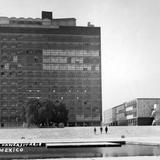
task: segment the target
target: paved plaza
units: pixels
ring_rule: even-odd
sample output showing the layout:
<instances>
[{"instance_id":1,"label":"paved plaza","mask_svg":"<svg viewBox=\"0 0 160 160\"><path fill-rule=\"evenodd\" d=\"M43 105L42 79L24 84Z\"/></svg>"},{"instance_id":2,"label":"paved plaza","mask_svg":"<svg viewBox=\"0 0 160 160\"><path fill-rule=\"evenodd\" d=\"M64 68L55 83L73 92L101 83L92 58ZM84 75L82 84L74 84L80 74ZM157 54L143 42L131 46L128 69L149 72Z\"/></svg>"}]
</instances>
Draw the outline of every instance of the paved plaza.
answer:
<instances>
[{"instance_id":1,"label":"paved plaza","mask_svg":"<svg viewBox=\"0 0 160 160\"><path fill-rule=\"evenodd\" d=\"M80 141L84 142L85 141L114 140L124 140L128 143L133 144L143 144L156 145L160 145L160 127L158 126L120 126L116 127L109 127L107 135L103 129L103 131L101 135L100 128L101 127L96 127L97 131L95 135L94 131L94 127L76 127L56 128L6 128L1 128L0 131L0 142L5 141L34 141L39 142L37 141L46 142L69 142L76 141L80 142Z\"/></svg>"},{"instance_id":2,"label":"paved plaza","mask_svg":"<svg viewBox=\"0 0 160 160\"><path fill-rule=\"evenodd\" d=\"M158 126L120 126L116 127L108 127L108 131L107 135L103 129L102 135L100 132L100 127L96 127L97 131L95 135L94 132L94 127L75 127L55 128L1 128L0 131L0 140L5 139L20 139L23 137L26 139L50 139L55 140L59 139L61 140L68 139L72 140L73 139L97 139L116 138L121 138L122 135L126 138L134 138L136 137L145 138L147 137L148 139L153 137L158 138L160 137L160 127Z\"/></svg>"}]
</instances>

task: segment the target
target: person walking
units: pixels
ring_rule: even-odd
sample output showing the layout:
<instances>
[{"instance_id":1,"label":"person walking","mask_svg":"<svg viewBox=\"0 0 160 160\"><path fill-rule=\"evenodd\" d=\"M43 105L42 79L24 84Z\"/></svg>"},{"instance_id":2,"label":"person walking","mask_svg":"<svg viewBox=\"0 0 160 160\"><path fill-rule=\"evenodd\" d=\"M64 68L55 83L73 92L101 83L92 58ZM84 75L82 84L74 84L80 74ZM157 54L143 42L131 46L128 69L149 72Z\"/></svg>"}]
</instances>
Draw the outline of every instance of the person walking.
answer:
<instances>
[{"instance_id":1,"label":"person walking","mask_svg":"<svg viewBox=\"0 0 160 160\"><path fill-rule=\"evenodd\" d=\"M100 128L101 135L103 131L102 125Z\"/></svg>"},{"instance_id":2,"label":"person walking","mask_svg":"<svg viewBox=\"0 0 160 160\"><path fill-rule=\"evenodd\" d=\"M108 131L108 127L106 125L105 130L106 135Z\"/></svg>"},{"instance_id":3,"label":"person walking","mask_svg":"<svg viewBox=\"0 0 160 160\"><path fill-rule=\"evenodd\" d=\"M96 127L94 127L94 134L96 134Z\"/></svg>"}]
</instances>

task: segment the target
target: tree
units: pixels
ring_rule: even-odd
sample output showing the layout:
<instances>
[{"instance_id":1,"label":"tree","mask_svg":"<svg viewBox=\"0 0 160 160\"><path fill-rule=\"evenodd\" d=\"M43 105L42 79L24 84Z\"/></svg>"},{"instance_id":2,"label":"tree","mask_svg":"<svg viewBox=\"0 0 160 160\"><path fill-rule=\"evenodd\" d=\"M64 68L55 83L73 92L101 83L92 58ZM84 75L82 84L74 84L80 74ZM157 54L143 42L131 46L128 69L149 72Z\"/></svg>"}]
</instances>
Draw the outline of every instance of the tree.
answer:
<instances>
[{"instance_id":1,"label":"tree","mask_svg":"<svg viewBox=\"0 0 160 160\"><path fill-rule=\"evenodd\" d=\"M32 124L38 124L38 110L41 106L41 101L40 103L39 99L31 98L33 99L28 99L30 100L26 103L25 112L25 116L26 122L28 126L28 127Z\"/></svg>"},{"instance_id":2,"label":"tree","mask_svg":"<svg viewBox=\"0 0 160 160\"><path fill-rule=\"evenodd\" d=\"M66 105L63 103L58 102L58 100L54 105L53 101L49 100L44 100L40 101L39 99L30 99L26 104L24 114L22 114L22 116L24 115L24 119L25 119L28 126L28 127L32 124L34 124L38 126L50 126L54 123L58 124L57 125L60 123L62 123L66 125L68 120L68 110L66 109Z\"/></svg>"},{"instance_id":3,"label":"tree","mask_svg":"<svg viewBox=\"0 0 160 160\"><path fill-rule=\"evenodd\" d=\"M53 121L55 119L53 118L55 115L55 106L53 102L49 100L44 100L41 102L41 106L38 110L38 119L40 125L41 123L43 127L45 125L49 126Z\"/></svg>"},{"instance_id":4,"label":"tree","mask_svg":"<svg viewBox=\"0 0 160 160\"><path fill-rule=\"evenodd\" d=\"M68 110L66 109L66 105L64 103L56 102L56 121L57 125L59 123L64 123L66 126L68 119Z\"/></svg>"}]
</instances>

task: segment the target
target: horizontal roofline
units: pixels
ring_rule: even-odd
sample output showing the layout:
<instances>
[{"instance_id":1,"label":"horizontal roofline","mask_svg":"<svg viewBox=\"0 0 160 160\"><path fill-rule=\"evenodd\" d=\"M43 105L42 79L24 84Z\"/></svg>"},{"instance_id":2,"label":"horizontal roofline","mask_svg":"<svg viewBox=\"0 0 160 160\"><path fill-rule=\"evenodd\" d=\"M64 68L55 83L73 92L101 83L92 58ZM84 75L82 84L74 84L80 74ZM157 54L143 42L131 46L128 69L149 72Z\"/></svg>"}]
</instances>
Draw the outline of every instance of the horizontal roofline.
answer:
<instances>
[{"instance_id":1,"label":"horizontal roofline","mask_svg":"<svg viewBox=\"0 0 160 160\"><path fill-rule=\"evenodd\" d=\"M71 26L59 26L58 28L54 28L46 26L45 27L41 26L37 27L31 26L21 26L15 25L17 26L7 25L0 25L0 33L19 33L36 34L56 34L75 35L96 35L100 36L100 27L87 27Z\"/></svg>"},{"instance_id":2,"label":"horizontal roofline","mask_svg":"<svg viewBox=\"0 0 160 160\"><path fill-rule=\"evenodd\" d=\"M5 18L17 20L43 20L42 18L38 18L26 17L28 18L24 17L17 17L19 18L15 17L12 17L0 16L0 18ZM75 20L77 19L72 17L70 18L54 18L51 20L68 20L73 19L71 20Z\"/></svg>"},{"instance_id":3,"label":"horizontal roofline","mask_svg":"<svg viewBox=\"0 0 160 160\"><path fill-rule=\"evenodd\" d=\"M56 19L52 19L55 20L76 20L76 18L54 18Z\"/></svg>"},{"instance_id":4,"label":"horizontal roofline","mask_svg":"<svg viewBox=\"0 0 160 160\"><path fill-rule=\"evenodd\" d=\"M138 99L160 99L160 98L135 98Z\"/></svg>"},{"instance_id":5,"label":"horizontal roofline","mask_svg":"<svg viewBox=\"0 0 160 160\"><path fill-rule=\"evenodd\" d=\"M136 98L128 101L124 101L126 102L120 104L108 109L107 109L103 111L109 110L115 108L116 108L125 104L126 103L128 103L135 100L160 100L160 98Z\"/></svg>"}]
</instances>

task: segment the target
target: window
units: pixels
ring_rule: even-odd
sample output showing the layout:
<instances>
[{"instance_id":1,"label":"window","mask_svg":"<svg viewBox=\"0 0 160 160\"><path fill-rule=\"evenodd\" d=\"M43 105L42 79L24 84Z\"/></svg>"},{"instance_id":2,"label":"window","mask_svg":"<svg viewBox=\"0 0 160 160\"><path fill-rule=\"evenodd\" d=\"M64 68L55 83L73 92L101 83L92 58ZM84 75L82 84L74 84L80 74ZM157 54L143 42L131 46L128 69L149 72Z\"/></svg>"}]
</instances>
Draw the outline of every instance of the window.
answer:
<instances>
[{"instance_id":1,"label":"window","mask_svg":"<svg viewBox=\"0 0 160 160\"><path fill-rule=\"evenodd\" d=\"M48 57L43 57L43 63L51 63L51 59Z\"/></svg>"},{"instance_id":2,"label":"window","mask_svg":"<svg viewBox=\"0 0 160 160\"><path fill-rule=\"evenodd\" d=\"M59 70L59 64L50 64L50 70Z\"/></svg>"},{"instance_id":3,"label":"window","mask_svg":"<svg viewBox=\"0 0 160 160\"><path fill-rule=\"evenodd\" d=\"M51 68L50 64L43 64L43 70L50 70Z\"/></svg>"},{"instance_id":4,"label":"window","mask_svg":"<svg viewBox=\"0 0 160 160\"><path fill-rule=\"evenodd\" d=\"M1 69L5 68L4 67L4 65L1 65Z\"/></svg>"},{"instance_id":5,"label":"window","mask_svg":"<svg viewBox=\"0 0 160 160\"><path fill-rule=\"evenodd\" d=\"M36 55L34 58L34 62L37 63L38 63L38 57Z\"/></svg>"},{"instance_id":6,"label":"window","mask_svg":"<svg viewBox=\"0 0 160 160\"><path fill-rule=\"evenodd\" d=\"M6 74L3 72L1 72L1 76L4 76Z\"/></svg>"},{"instance_id":7,"label":"window","mask_svg":"<svg viewBox=\"0 0 160 160\"><path fill-rule=\"evenodd\" d=\"M8 117L8 110L4 109L1 111L2 117Z\"/></svg>"},{"instance_id":8,"label":"window","mask_svg":"<svg viewBox=\"0 0 160 160\"><path fill-rule=\"evenodd\" d=\"M84 103L86 106L87 102L87 101L85 101Z\"/></svg>"},{"instance_id":9,"label":"window","mask_svg":"<svg viewBox=\"0 0 160 160\"><path fill-rule=\"evenodd\" d=\"M18 63L20 64L16 65L20 68L22 67L22 64Z\"/></svg>"},{"instance_id":10,"label":"window","mask_svg":"<svg viewBox=\"0 0 160 160\"><path fill-rule=\"evenodd\" d=\"M68 70L68 65L66 64L61 64L59 69L62 70Z\"/></svg>"},{"instance_id":11,"label":"window","mask_svg":"<svg viewBox=\"0 0 160 160\"><path fill-rule=\"evenodd\" d=\"M53 63L59 63L59 58L57 57L51 57L50 62Z\"/></svg>"},{"instance_id":12,"label":"window","mask_svg":"<svg viewBox=\"0 0 160 160\"><path fill-rule=\"evenodd\" d=\"M1 96L2 100L7 100L7 94L2 94Z\"/></svg>"},{"instance_id":13,"label":"window","mask_svg":"<svg viewBox=\"0 0 160 160\"><path fill-rule=\"evenodd\" d=\"M66 51L68 56L75 56L75 50L69 50L67 51Z\"/></svg>"},{"instance_id":14,"label":"window","mask_svg":"<svg viewBox=\"0 0 160 160\"><path fill-rule=\"evenodd\" d=\"M71 61L71 57L67 57L67 63L69 63L70 65Z\"/></svg>"},{"instance_id":15,"label":"window","mask_svg":"<svg viewBox=\"0 0 160 160\"><path fill-rule=\"evenodd\" d=\"M8 47L7 44L2 44L2 47L3 49Z\"/></svg>"},{"instance_id":16,"label":"window","mask_svg":"<svg viewBox=\"0 0 160 160\"><path fill-rule=\"evenodd\" d=\"M38 83L39 82L34 82L34 85L37 85Z\"/></svg>"},{"instance_id":17,"label":"window","mask_svg":"<svg viewBox=\"0 0 160 160\"><path fill-rule=\"evenodd\" d=\"M9 74L11 77L13 73L11 72L9 72Z\"/></svg>"},{"instance_id":18,"label":"window","mask_svg":"<svg viewBox=\"0 0 160 160\"><path fill-rule=\"evenodd\" d=\"M13 56L13 62L17 62L18 59L17 56Z\"/></svg>"},{"instance_id":19,"label":"window","mask_svg":"<svg viewBox=\"0 0 160 160\"><path fill-rule=\"evenodd\" d=\"M83 70L83 65L80 65L76 64L76 70Z\"/></svg>"},{"instance_id":20,"label":"window","mask_svg":"<svg viewBox=\"0 0 160 160\"><path fill-rule=\"evenodd\" d=\"M91 51L92 50L87 51L89 50L84 50L84 56L99 56L99 50L93 50Z\"/></svg>"},{"instance_id":21,"label":"window","mask_svg":"<svg viewBox=\"0 0 160 160\"><path fill-rule=\"evenodd\" d=\"M11 47L12 49L16 48L16 45L12 44Z\"/></svg>"},{"instance_id":22,"label":"window","mask_svg":"<svg viewBox=\"0 0 160 160\"><path fill-rule=\"evenodd\" d=\"M76 57L75 59L75 63L78 64L83 64L83 58L81 57Z\"/></svg>"},{"instance_id":23,"label":"window","mask_svg":"<svg viewBox=\"0 0 160 160\"><path fill-rule=\"evenodd\" d=\"M131 107L127 107L126 110L127 111L132 111L133 110L133 106L129 106Z\"/></svg>"},{"instance_id":24,"label":"window","mask_svg":"<svg viewBox=\"0 0 160 160\"><path fill-rule=\"evenodd\" d=\"M77 58L73 57L71 59L71 63L75 63L75 59Z\"/></svg>"},{"instance_id":25,"label":"window","mask_svg":"<svg viewBox=\"0 0 160 160\"><path fill-rule=\"evenodd\" d=\"M129 114L131 115L127 115L126 118L127 119L133 119L133 114Z\"/></svg>"},{"instance_id":26,"label":"window","mask_svg":"<svg viewBox=\"0 0 160 160\"><path fill-rule=\"evenodd\" d=\"M82 50L76 50L76 56L83 56L84 55L84 51Z\"/></svg>"},{"instance_id":27,"label":"window","mask_svg":"<svg viewBox=\"0 0 160 160\"><path fill-rule=\"evenodd\" d=\"M6 63L4 67L6 69L4 70L9 70L9 63Z\"/></svg>"},{"instance_id":28,"label":"window","mask_svg":"<svg viewBox=\"0 0 160 160\"><path fill-rule=\"evenodd\" d=\"M1 79L1 84L4 85L8 84L7 83L6 79L2 80Z\"/></svg>"},{"instance_id":29,"label":"window","mask_svg":"<svg viewBox=\"0 0 160 160\"><path fill-rule=\"evenodd\" d=\"M68 70L75 70L75 65L73 64L68 64Z\"/></svg>"},{"instance_id":30,"label":"window","mask_svg":"<svg viewBox=\"0 0 160 160\"><path fill-rule=\"evenodd\" d=\"M95 70L98 71L99 71L99 65L96 65Z\"/></svg>"},{"instance_id":31,"label":"window","mask_svg":"<svg viewBox=\"0 0 160 160\"><path fill-rule=\"evenodd\" d=\"M67 57L59 57L59 63L67 63Z\"/></svg>"}]
</instances>

